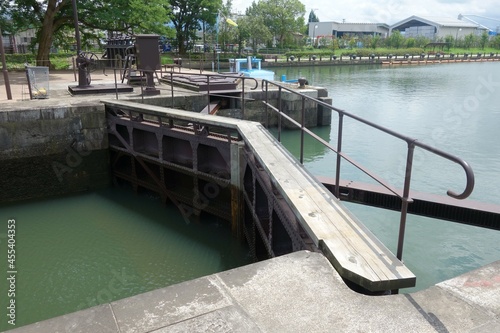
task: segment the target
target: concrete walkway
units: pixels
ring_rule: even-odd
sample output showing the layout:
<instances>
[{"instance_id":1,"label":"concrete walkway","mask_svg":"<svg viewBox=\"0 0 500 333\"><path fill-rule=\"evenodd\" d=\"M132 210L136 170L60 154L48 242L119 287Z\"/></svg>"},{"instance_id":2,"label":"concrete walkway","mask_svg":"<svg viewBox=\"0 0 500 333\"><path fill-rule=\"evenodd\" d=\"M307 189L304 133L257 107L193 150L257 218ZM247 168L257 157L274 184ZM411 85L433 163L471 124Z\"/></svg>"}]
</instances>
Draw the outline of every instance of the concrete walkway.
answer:
<instances>
[{"instance_id":1,"label":"concrete walkway","mask_svg":"<svg viewBox=\"0 0 500 333\"><path fill-rule=\"evenodd\" d=\"M72 96L68 90L68 86L78 86L78 81L73 71L49 71L49 97L46 99L36 99L30 100L28 85L28 81L24 71L9 71L8 73L10 86L11 90L12 100L8 100L6 90L5 82L3 74L0 74L0 102L6 102L10 103L17 102L28 102L44 104L50 101L70 98L76 100L92 99L97 100L115 98L115 93L105 94L81 95ZM91 85L110 84L115 84L115 78L114 73L111 69L105 72L97 71L91 73L92 80ZM156 88L160 90L162 96L170 96L171 92L171 85L159 84L155 78ZM140 96L141 92L140 86L134 86L134 91L131 93L123 93L118 96L124 97L136 97ZM200 70L193 70L182 67L182 73L199 74ZM181 91L187 94L195 92L186 89L175 87L176 92ZM116 79L118 84L121 84L120 73L116 71ZM165 76L171 72L163 72ZM204 74L211 73L204 70ZM157 75L160 76L160 71Z\"/></svg>"},{"instance_id":2,"label":"concrete walkway","mask_svg":"<svg viewBox=\"0 0 500 333\"><path fill-rule=\"evenodd\" d=\"M500 261L417 293L386 296L365 296L348 289L334 269L322 254L302 251L208 276L48 320L8 331L12 333L97 332L145 333L188 332L399 332L500 332Z\"/></svg>"}]
</instances>

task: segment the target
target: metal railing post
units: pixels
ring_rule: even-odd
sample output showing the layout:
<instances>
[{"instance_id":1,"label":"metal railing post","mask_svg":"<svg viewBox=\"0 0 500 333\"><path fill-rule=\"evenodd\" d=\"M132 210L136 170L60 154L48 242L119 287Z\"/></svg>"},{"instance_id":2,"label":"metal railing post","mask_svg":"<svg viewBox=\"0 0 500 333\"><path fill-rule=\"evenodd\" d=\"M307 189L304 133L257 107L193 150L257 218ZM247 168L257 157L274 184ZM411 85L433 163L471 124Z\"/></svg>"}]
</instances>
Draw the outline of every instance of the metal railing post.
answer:
<instances>
[{"instance_id":1,"label":"metal railing post","mask_svg":"<svg viewBox=\"0 0 500 333\"><path fill-rule=\"evenodd\" d=\"M304 136L305 116L305 99L306 98L302 97L301 114L301 129L300 148L300 163L303 164L304 146Z\"/></svg>"},{"instance_id":2,"label":"metal railing post","mask_svg":"<svg viewBox=\"0 0 500 333\"><path fill-rule=\"evenodd\" d=\"M401 211L400 224L398 241L397 250L397 259L402 260L403 249L405 232L407 215L408 211L409 198L411 177L412 169L413 158L415 145L415 141L410 141L412 142L408 142L408 148L405 175L404 187L403 191Z\"/></svg>"},{"instance_id":3,"label":"metal railing post","mask_svg":"<svg viewBox=\"0 0 500 333\"><path fill-rule=\"evenodd\" d=\"M242 116L241 114L241 119L244 120L245 110L245 102L244 104L245 97L244 99L245 93L245 79L243 79L242 81L242 85L241 102L241 110Z\"/></svg>"},{"instance_id":4,"label":"metal railing post","mask_svg":"<svg viewBox=\"0 0 500 333\"><path fill-rule=\"evenodd\" d=\"M282 90L281 85L278 90L278 110L279 108L278 117L278 142L281 142L282 121L281 112L281 94Z\"/></svg>"},{"instance_id":5,"label":"metal railing post","mask_svg":"<svg viewBox=\"0 0 500 333\"><path fill-rule=\"evenodd\" d=\"M268 128L269 128L269 117L268 104L268 83L266 80L265 85L265 103L266 101L265 110L265 127Z\"/></svg>"},{"instance_id":6,"label":"metal railing post","mask_svg":"<svg viewBox=\"0 0 500 333\"><path fill-rule=\"evenodd\" d=\"M174 108L174 91L173 74L173 69L170 73L171 92L171 107Z\"/></svg>"},{"instance_id":7,"label":"metal railing post","mask_svg":"<svg viewBox=\"0 0 500 333\"><path fill-rule=\"evenodd\" d=\"M340 179L341 163L342 155L341 157L342 148L343 126L343 113L340 112L338 113L339 117L338 131L337 146L336 170L335 183L335 196L340 199Z\"/></svg>"},{"instance_id":8,"label":"metal railing post","mask_svg":"<svg viewBox=\"0 0 500 333\"><path fill-rule=\"evenodd\" d=\"M116 98L118 101L118 88L117 83L116 68L113 68L114 75L114 79L115 89Z\"/></svg>"},{"instance_id":9,"label":"metal railing post","mask_svg":"<svg viewBox=\"0 0 500 333\"><path fill-rule=\"evenodd\" d=\"M208 114L210 114L210 84L210 77L209 75L205 76L207 77L207 96L208 100L207 102Z\"/></svg>"}]
</instances>

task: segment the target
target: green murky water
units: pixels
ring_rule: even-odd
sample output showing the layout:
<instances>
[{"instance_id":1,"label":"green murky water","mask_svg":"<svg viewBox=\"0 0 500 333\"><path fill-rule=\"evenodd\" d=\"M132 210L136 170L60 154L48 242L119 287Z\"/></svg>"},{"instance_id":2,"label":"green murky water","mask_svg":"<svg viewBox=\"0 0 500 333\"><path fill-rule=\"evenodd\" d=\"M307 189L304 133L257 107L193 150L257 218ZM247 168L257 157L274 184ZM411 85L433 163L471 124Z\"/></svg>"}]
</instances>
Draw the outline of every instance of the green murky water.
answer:
<instances>
[{"instance_id":1,"label":"green murky water","mask_svg":"<svg viewBox=\"0 0 500 333\"><path fill-rule=\"evenodd\" d=\"M165 206L156 198L145 195L136 195L133 191L110 188L102 191L67 197L0 206L0 246L2 274L6 275L5 267L8 242L7 229L8 219L15 219L16 247L16 282L15 286L16 318L16 327L177 283L239 266L251 262L246 247L231 236L230 228L224 222L213 219L187 223L172 204ZM6 297L6 277L1 282L1 300L2 318L0 330L15 328L5 322L7 302L12 297Z\"/></svg>"}]
</instances>

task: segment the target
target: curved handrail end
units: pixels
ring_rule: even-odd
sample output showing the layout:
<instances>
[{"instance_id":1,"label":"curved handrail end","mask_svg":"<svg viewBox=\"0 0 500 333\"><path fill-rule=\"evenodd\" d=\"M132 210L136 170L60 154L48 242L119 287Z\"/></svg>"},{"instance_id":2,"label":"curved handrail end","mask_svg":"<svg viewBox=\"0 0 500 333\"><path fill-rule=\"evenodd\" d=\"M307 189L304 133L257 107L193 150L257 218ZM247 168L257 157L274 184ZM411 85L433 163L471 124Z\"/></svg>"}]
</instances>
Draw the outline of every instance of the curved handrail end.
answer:
<instances>
[{"instance_id":1,"label":"curved handrail end","mask_svg":"<svg viewBox=\"0 0 500 333\"><path fill-rule=\"evenodd\" d=\"M456 199L464 199L468 197L472 192L474 188L475 183L475 179L474 174L472 169L468 163L462 160L459 164L464 168L466 175L466 187L462 193L461 194L457 194L457 193L451 190L447 190L447 195Z\"/></svg>"}]
</instances>

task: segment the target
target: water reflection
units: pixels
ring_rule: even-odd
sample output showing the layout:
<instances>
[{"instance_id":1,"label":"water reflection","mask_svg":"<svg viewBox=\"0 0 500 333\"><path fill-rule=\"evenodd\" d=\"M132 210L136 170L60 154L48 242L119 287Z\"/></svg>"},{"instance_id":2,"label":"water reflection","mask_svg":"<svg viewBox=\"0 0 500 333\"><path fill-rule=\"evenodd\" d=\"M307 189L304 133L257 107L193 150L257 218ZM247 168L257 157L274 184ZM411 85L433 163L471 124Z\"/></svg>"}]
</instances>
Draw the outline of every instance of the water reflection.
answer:
<instances>
[{"instance_id":1,"label":"water reflection","mask_svg":"<svg viewBox=\"0 0 500 333\"><path fill-rule=\"evenodd\" d=\"M330 150L318 141L306 133L304 136L304 145L306 148L304 151L304 162L312 162L325 156ZM300 158L300 130L287 130L281 132L281 142L288 150L294 156L298 159ZM314 133L327 142L330 142L331 126L322 126L314 129ZM277 139L278 135L278 131L277 128L270 128L269 130Z\"/></svg>"}]
</instances>

